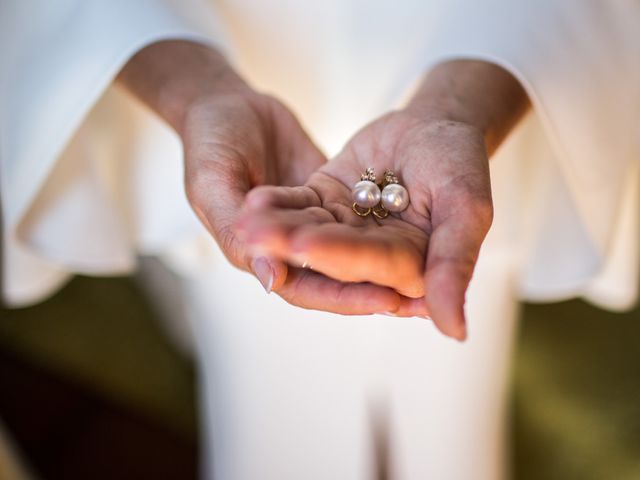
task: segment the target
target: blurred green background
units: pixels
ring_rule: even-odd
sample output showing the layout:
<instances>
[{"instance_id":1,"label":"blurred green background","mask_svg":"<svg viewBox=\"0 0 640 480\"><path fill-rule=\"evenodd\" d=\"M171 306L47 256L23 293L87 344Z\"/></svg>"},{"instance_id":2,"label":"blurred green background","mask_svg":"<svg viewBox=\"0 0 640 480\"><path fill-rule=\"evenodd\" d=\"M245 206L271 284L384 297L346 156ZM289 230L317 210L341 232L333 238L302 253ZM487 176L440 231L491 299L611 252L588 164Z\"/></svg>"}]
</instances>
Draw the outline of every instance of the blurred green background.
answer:
<instances>
[{"instance_id":1,"label":"blurred green background","mask_svg":"<svg viewBox=\"0 0 640 480\"><path fill-rule=\"evenodd\" d=\"M566 479L594 480L609 479L623 480L640 479L640 310L619 314L603 312L578 300L550 305L525 305L512 376L512 464L515 480ZM61 379L115 409L169 432L168 438L196 445L198 432L196 411L195 376L192 361L177 350L165 334L134 280L130 278L95 278L77 277L54 297L35 307L13 310L0 310L0 350L12 364L24 362L34 371Z\"/></svg>"}]
</instances>

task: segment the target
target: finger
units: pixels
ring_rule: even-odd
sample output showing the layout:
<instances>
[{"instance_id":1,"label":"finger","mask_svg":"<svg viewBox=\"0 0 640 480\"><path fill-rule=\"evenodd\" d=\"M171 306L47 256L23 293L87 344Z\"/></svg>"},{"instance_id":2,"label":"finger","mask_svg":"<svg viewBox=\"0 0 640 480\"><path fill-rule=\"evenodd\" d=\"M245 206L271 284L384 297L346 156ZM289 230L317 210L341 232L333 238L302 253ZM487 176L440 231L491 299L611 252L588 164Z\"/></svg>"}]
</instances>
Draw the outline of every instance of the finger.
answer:
<instances>
[{"instance_id":1,"label":"finger","mask_svg":"<svg viewBox=\"0 0 640 480\"><path fill-rule=\"evenodd\" d=\"M346 315L363 315L387 312L397 312L403 305L402 297L392 289L367 283L345 283L334 280L308 269L290 268L286 281L282 286L275 291L287 302L303 308L324 311Z\"/></svg>"},{"instance_id":2,"label":"finger","mask_svg":"<svg viewBox=\"0 0 640 480\"><path fill-rule=\"evenodd\" d=\"M418 299L405 297L392 290L366 283L356 284L347 284L330 279L310 270L300 269L290 269L288 273L278 275L274 270L278 268L288 268L284 264L265 257L257 257L252 263L252 268L255 274L267 292L275 291L291 304L305 308L320 310L347 315L363 315L377 313L400 317L416 317L429 318L423 297ZM278 284L274 283L276 278L287 280Z\"/></svg>"},{"instance_id":3,"label":"finger","mask_svg":"<svg viewBox=\"0 0 640 480\"><path fill-rule=\"evenodd\" d=\"M450 216L434 228L429 244L425 274L426 304L436 325L444 334L460 340L466 339L466 324L464 310L465 296L482 243L491 222L490 211L480 206L475 206L462 213Z\"/></svg>"},{"instance_id":4,"label":"finger","mask_svg":"<svg viewBox=\"0 0 640 480\"><path fill-rule=\"evenodd\" d=\"M323 208L317 207L310 207L302 210L286 209L245 210L236 223L235 230L245 243L254 251L262 252L274 257L285 258L290 254L290 236L295 230L304 226L336 222L333 216Z\"/></svg>"},{"instance_id":5,"label":"finger","mask_svg":"<svg viewBox=\"0 0 640 480\"><path fill-rule=\"evenodd\" d=\"M320 207L322 202L313 189L306 186L287 187L281 186L266 185L257 187L252 190L247 194L244 206L245 209L256 210L271 208L302 209L309 207Z\"/></svg>"},{"instance_id":6,"label":"finger","mask_svg":"<svg viewBox=\"0 0 640 480\"><path fill-rule=\"evenodd\" d=\"M213 236L228 260L235 266L243 270L253 272L266 290L270 291L285 282L288 269L285 263L275 258L257 258L246 243L241 240L233 230L233 225L244 201L249 184L240 171L227 170L224 165L217 164L187 175L187 191L191 205L201 222Z\"/></svg>"},{"instance_id":7,"label":"finger","mask_svg":"<svg viewBox=\"0 0 640 480\"><path fill-rule=\"evenodd\" d=\"M346 282L360 282L367 281L392 288L402 295L413 298L424 297L424 247L426 243L426 235L417 229L387 227L359 228L334 222L314 225L305 225L294 230L290 236L289 246L282 258L290 263L308 263L316 270L334 279Z\"/></svg>"}]
</instances>

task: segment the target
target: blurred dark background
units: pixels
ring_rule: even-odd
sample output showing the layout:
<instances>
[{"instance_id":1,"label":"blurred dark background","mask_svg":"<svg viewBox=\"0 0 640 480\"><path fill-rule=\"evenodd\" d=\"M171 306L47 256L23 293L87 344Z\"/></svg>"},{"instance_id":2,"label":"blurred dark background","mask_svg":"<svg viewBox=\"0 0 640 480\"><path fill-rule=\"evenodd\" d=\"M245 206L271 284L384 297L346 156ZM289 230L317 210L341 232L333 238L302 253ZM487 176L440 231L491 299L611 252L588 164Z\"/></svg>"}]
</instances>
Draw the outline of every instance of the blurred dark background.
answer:
<instances>
[{"instance_id":1,"label":"blurred dark background","mask_svg":"<svg viewBox=\"0 0 640 480\"><path fill-rule=\"evenodd\" d=\"M184 479L197 478L198 423L196 409L195 374L192 360L170 341L133 278L75 278L55 297L37 306L18 310L0 310L0 419L15 441L16 447L39 477L46 480L105 479ZM525 305L513 370L511 439L513 479L640 480L640 309L622 315L604 312L577 300L551 305Z\"/></svg>"}]
</instances>

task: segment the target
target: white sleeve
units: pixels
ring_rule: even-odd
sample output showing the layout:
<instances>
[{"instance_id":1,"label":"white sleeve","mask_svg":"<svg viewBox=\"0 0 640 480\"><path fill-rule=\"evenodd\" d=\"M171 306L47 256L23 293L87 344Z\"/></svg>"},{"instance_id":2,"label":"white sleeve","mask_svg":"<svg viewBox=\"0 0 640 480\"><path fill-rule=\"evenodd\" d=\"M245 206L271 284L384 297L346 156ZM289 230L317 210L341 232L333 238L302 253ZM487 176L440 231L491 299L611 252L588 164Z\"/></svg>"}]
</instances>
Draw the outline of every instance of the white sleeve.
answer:
<instances>
[{"instance_id":1,"label":"white sleeve","mask_svg":"<svg viewBox=\"0 0 640 480\"><path fill-rule=\"evenodd\" d=\"M454 0L447 3L440 21L441 29L436 31L430 42L428 55L432 58L476 58L494 62L509 71L524 85L554 147L563 161L563 168L574 192L579 192L580 208L586 223L598 244L604 247L607 242L600 227L609 220L616 209L609 193L620 191L621 183L631 161L638 159L640 97L640 3L621 0L606 2L594 0L539 0L534 2L521 0L486 0L479 2Z\"/></svg>"},{"instance_id":2,"label":"white sleeve","mask_svg":"<svg viewBox=\"0 0 640 480\"><path fill-rule=\"evenodd\" d=\"M423 59L428 67L448 59L473 58L493 62L511 72L525 88L532 102L534 113L525 123L536 125L543 134L534 143L548 145L550 153L528 141L521 130L511 160L520 163L520 172L513 172L503 180L528 190L530 196L516 215L529 236L521 283L521 295L527 299L552 300L578 295L590 296L600 303L612 307L628 306L636 297L638 265L637 246L621 254L620 248L638 243L638 219L631 219L629 203L638 202L636 180L640 158L640 3L618 0L603 2L596 0L486 0L482 1L453 0L441 3L436 27L428 34ZM593 282L603 275L612 279L601 295L593 290ZM617 286L611 275L612 262L618 262ZM499 159L495 171L502 169ZM545 163L544 155L553 160Z\"/></svg>"},{"instance_id":3,"label":"white sleeve","mask_svg":"<svg viewBox=\"0 0 640 480\"><path fill-rule=\"evenodd\" d=\"M97 183L90 178L105 174L96 162L78 162L77 158L101 156L100 142L85 143L77 136L89 113L104 96L119 96L107 91L117 73L132 55L148 44L164 39L187 39L221 46L222 36L210 7L200 0L57 0L50 2L31 0L10 0L0 2L0 174L3 216L4 250L4 298L10 304L23 304L37 300L64 282L71 271L98 273L125 271L133 264L129 233L109 224L120 221L96 192L86 195ZM87 235L87 241L76 244L68 239ZM96 203L91 209L82 203ZM102 144L107 149L115 146Z\"/></svg>"}]
</instances>

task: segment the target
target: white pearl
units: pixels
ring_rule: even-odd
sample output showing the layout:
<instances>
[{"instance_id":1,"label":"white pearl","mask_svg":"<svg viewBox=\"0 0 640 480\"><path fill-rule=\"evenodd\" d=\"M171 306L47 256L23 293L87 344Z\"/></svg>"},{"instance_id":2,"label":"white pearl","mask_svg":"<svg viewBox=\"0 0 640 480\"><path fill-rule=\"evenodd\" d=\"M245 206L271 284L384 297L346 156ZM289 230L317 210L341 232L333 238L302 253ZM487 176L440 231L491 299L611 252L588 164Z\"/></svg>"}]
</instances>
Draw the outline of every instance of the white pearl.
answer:
<instances>
[{"instance_id":1,"label":"white pearl","mask_svg":"<svg viewBox=\"0 0 640 480\"><path fill-rule=\"evenodd\" d=\"M372 208L380 202L381 194L379 187L373 182L366 180L362 180L355 184L352 190L352 197L354 202L359 206L363 208Z\"/></svg>"},{"instance_id":2,"label":"white pearl","mask_svg":"<svg viewBox=\"0 0 640 480\"><path fill-rule=\"evenodd\" d=\"M407 208L409 204L409 195L407 190L400 184L388 184L383 190L381 194L382 204L385 208L391 212L397 213L401 212Z\"/></svg>"}]
</instances>

